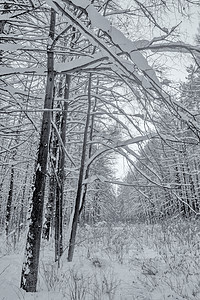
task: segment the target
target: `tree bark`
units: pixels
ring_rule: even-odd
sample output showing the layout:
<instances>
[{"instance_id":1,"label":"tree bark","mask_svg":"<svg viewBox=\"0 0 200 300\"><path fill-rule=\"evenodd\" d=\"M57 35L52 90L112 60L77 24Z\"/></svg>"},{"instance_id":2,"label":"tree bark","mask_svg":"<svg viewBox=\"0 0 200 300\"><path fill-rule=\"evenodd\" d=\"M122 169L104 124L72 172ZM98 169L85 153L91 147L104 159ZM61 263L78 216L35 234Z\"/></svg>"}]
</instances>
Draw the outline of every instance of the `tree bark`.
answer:
<instances>
[{"instance_id":1,"label":"tree bark","mask_svg":"<svg viewBox=\"0 0 200 300\"><path fill-rule=\"evenodd\" d=\"M94 122L94 115L96 108L96 100L93 108L93 113L91 123L90 130L90 134L89 139L91 142L93 138ZM81 206L79 210L79 215L80 215L82 211L85 204L87 192L87 183L86 185L85 183L84 188L82 199ZM90 166L87 166L85 174L85 180L88 179L90 170ZM88 154L88 158L90 158L92 154L92 142L89 146Z\"/></svg>"},{"instance_id":2,"label":"tree bark","mask_svg":"<svg viewBox=\"0 0 200 300\"><path fill-rule=\"evenodd\" d=\"M8 197L6 209L6 237L8 237L10 225L11 211L12 202L13 198L13 194L14 178L14 167L12 164L11 169L11 171L10 184Z\"/></svg>"},{"instance_id":3,"label":"tree bark","mask_svg":"<svg viewBox=\"0 0 200 300\"><path fill-rule=\"evenodd\" d=\"M64 191L65 171L65 152L63 148L64 147L66 146L66 128L67 120L68 102L64 100L64 105L62 114L61 127L61 137L63 145L60 146L59 156L58 169L58 178L56 194L56 203L55 224L55 261L58 261L58 266L59 264L60 258L63 252L63 235L62 231L63 227L63 195ZM68 100L69 96L69 92L70 78L67 74L66 77L64 96L64 99Z\"/></svg>"},{"instance_id":4,"label":"tree bark","mask_svg":"<svg viewBox=\"0 0 200 300\"><path fill-rule=\"evenodd\" d=\"M54 171L54 166L50 167L52 168L50 177L49 182L49 188L48 201L46 205L46 209L45 220L46 218L43 228L43 238L49 241L50 237L50 233L53 221L54 199L55 200L56 181L55 174L54 175L55 169ZM50 164L54 164L53 160Z\"/></svg>"},{"instance_id":5,"label":"tree bark","mask_svg":"<svg viewBox=\"0 0 200 300\"><path fill-rule=\"evenodd\" d=\"M38 274L39 258L40 247L42 227L43 212L44 202L44 197L46 178L48 157L50 136L51 128L51 112L47 110L52 108L53 99L54 77L54 54L51 45L49 45L47 51L47 69L48 67L47 80L46 91L44 107L46 109L43 114L42 127L41 131L38 155L37 162L37 167L35 179L34 190L32 201L32 209L30 223L27 238L25 252L25 260L23 264L21 278L21 287L28 292L36 292ZM54 40L55 22L56 16L55 11L51 8L51 16L50 25L49 40Z\"/></svg>"},{"instance_id":6,"label":"tree bark","mask_svg":"<svg viewBox=\"0 0 200 300\"><path fill-rule=\"evenodd\" d=\"M6 1L3 6L3 10L1 14L1 15L6 14L10 12L11 5L6 3ZM0 20L0 35L2 35L4 33L4 29L6 24L6 21L4 20ZM0 50L0 63L2 63L3 52L4 51ZM0 41L0 45L2 43L3 39L1 36Z\"/></svg>"},{"instance_id":7,"label":"tree bark","mask_svg":"<svg viewBox=\"0 0 200 300\"><path fill-rule=\"evenodd\" d=\"M85 127L84 134L82 149L81 163L80 167L78 183L76 198L75 203L74 213L72 223L71 233L70 236L68 254L68 261L70 262L72 261L74 252L76 235L78 222L79 216L80 205L81 203L82 185L84 176L84 168L86 155L87 141L87 137L90 119L91 103L91 73L89 77L88 90L88 105L86 121Z\"/></svg>"},{"instance_id":8,"label":"tree bark","mask_svg":"<svg viewBox=\"0 0 200 300\"><path fill-rule=\"evenodd\" d=\"M51 151L50 155L51 165L51 173L49 183L49 190L48 201L46 207L46 216L45 214L46 219L43 228L43 238L49 240L50 236L50 229L52 229L53 225L54 210L55 204L56 195L57 183L57 178L58 158L58 147L59 149L58 139L54 128L53 127L51 134L51 147L50 145ZM57 128L61 127L60 126L60 112L57 112L56 115L55 119ZM60 104L58 104L56 108L60 108Z\"/></svg>"}]
</instances>

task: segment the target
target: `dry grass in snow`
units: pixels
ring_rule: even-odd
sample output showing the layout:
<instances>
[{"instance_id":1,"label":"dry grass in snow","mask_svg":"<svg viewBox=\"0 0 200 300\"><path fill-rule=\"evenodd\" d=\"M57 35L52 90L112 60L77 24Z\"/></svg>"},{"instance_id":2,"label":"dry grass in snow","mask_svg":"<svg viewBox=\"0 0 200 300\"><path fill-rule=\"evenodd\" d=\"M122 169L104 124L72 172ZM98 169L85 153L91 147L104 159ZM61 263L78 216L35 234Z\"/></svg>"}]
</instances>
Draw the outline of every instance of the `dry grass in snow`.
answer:
<instances>
[{"instance_id":1,"label":"dry grass in snow","mask_svg":"<svg viewBox=\"0 0 200 300\"><path fill-rule=\"evenodd\" d=\"M190 300L200 300L200 225L198 220L189 221L177 220L154 225L137 224L133 225L121 224L115 226L104 223L100 223L93 226L88 225L79 229L75 257L72 263L67 262L65 252L62 258L60 270L53 261L53 242L43 244L41 252L38 288L38 293L27 293L19 288L20 276L23 257L23 247L26 241L20 240L15 246L15 250L10 242L9 246L1 236L0 263L0 300L16 300L20 299L31 300L134 300L179 300L183 299Z\"/></svg>"}]
</instances>

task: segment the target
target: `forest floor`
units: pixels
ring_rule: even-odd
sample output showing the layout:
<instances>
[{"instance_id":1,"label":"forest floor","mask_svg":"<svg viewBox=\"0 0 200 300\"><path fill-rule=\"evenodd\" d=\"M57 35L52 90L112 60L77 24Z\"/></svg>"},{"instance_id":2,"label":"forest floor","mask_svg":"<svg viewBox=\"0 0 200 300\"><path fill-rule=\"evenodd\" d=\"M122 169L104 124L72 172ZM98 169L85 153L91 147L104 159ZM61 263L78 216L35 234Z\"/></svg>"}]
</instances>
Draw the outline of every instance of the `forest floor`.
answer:
<instances>
[{"instance_id":1,"label":"forest floor","mask_svg":"<svg viewBox=\"0 0 200 300\"><path fill-rule=\"evenodd\" d=\"M200 300L200 220L193 221L177 220L154 225L147 225L143 224L110 226L104 222L94 226L87 226L79 229L75 254L73 262L68 264L65 250L61 262L61 267L57 269L57 264L53 263L53 242L44 242L41 249L38 292L34 293L27 293L19 288L20 276L25 242L25 238L17 242L14 250L12 242L8 246L2 236L0 242L0 300L65 300L164 300L179 300L183 299L190 300Z\"/></svg>"}]
</instances>

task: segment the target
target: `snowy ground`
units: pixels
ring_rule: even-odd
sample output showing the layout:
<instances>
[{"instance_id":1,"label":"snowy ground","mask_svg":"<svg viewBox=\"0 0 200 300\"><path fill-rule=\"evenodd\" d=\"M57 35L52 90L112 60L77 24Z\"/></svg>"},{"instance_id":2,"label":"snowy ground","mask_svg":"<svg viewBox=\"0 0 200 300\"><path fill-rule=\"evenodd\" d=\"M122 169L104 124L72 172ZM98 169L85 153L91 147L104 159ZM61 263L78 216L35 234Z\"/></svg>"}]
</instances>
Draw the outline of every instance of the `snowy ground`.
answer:
<instances>
[{"instance_id":1,"label":"snowy ground","mask_svg":"<svg viewBox=\"0 0 200 300\"><path fill-rule=\"evenodd\" d=\"M15 300L19 299L32 300L115 300L171 300L200 300L200 221L177 221L165 223L161 225L129 225L109 226L103 223L93 227L87 226L79 230L75 255L73 263L66 263L65 253L61 262L61 268L57 270L57 266L53 261L53 243L42 245L38 287L38 293L27 293L19 289L19 285L25 240L17 243L15 249L7 244L1 237L0 260L0 300Z\"/></svg>"}]
</instances>

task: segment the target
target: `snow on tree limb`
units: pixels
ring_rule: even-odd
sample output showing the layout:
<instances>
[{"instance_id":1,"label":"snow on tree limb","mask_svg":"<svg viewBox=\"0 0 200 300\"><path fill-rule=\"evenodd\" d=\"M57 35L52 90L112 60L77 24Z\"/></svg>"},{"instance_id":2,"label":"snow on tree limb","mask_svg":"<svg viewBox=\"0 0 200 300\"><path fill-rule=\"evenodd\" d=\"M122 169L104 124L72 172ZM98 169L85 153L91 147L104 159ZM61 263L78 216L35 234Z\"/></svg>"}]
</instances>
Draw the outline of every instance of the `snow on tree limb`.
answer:
<instances>
[{"instance_id":1,"label":"snow on tree limb","mask_svg":"<svg viewBox=\"0 0 200 300\"><path fill-rule=\"evenodd\" d=\"M89 28L85 26L81 20L76 18L69 10L66 10L64 5L60 1L56 0L46 0L47 4L54 8L58 12L62 12L65 17L67 17L69 25L71 23L75 27L84 35L88 38L92 45L101 49L103 56L108 56L110 61L118 65L116 66L128 74L138 85L142 86L145 91L150 88L161 91L161 87L154 70L150 67L147 61L139 51L138 51L133 42L128 39L117 29L103 16L97 12L93 5L88 2L82 1L74 1L65 0L68 4L72 4L76 8L81 8L88 16L93 26L103 31L111 40L115 47L112 49ZM129 68L124 64L119 56L119 52L122 52L128 56L134 64L131 69L129 66ZM137 66L144 75L144 77L135 72L135 67L133 66Z\"/></svg>"},{"instance_id":2,"label":"snow on tree limb","mask_svg":"<svg viewBox=\"0 0 200 300\"><path fill-rule=\"evenodd\" d=\"M127 38L125 36L122 32L113 26L112 25L106 18L99 13L89 1L81 0L67 0L66 2L70 2L75 5L85 10L91 22L92 26L102 30L103 32L107 34L107 35L116 47L128 55L135 65L149 77L149 80L151 80L159 86L159 82L154 70L150 67L146 59L145 58L137 49L134 42Z\"/></svg>"},{"instance_id":3,"label":"snow on tree limb","mask_svg":"<svg viewBox=\"0 0 200 300\"><path fill-rule=\"evenodd\" d=\"M176 42L160 43L156 43L154 44L150 42L152 41L143 40L142 41L138 41L137 44L139 50L150 50L153 52L163 52L163 51L167 52L171 52L175 53L177 52L188 53L195 52L200 53L200 47L185 43L181 41Z\"/></svg>"},{"instance_id":4,"label":"snow on tree limb","mask_svg":"<svg viewBox=\"0 0 200 300\"><path fill-rule=\"evenodd\" d=\"M18 44L0 44L0 50L5 51L15 51L22 48L22 46Z\"/></svg>"},{"instance_id":5,"label":"snow on tree limb","mask_svg":"<svg viewBox=\"0 0 200 300\"><path fill-rule=\"evenodd\" d=\"M0 77L2 76L14 74L25 74L34 73L36 75L45 75L46 68L41 68L43 67L37 68L21 68L23 67L14 68L6 67L2 66L1 68L0 66Z\"/></svg>"},{"instance_id":6,"label":"snow on tree limb","mask_svg":"<svg viewBox=\"0 0 200 300\"><path fill-rule=\"evenodd\" d=\"M91 65L95 65L95 67L101 63L103 61L107 61L108 59L108 57L106 56L102 56L101 52L96 54L91 57L82 57L69 62L55 64L55 71L63 73L68 72L77 71L81 69L84 69Z\"/></svg>"},{"instance_id":7,"label":"snow on tree limb","mask_svg":"<svg viewBox=\"0 0 200 300\"><path fill-rule=\"evenodd\" d=\"M135 144L157 137L157 134L153 133L152 134L137 136L137 137L122 141L117 140L115 141L111 144L106 144L101 141L98 141L103 147L94 153L86 163L86 166L88 166L98 157L102 154L106 152L113 151L117 151L118 148L122 148L129 145ZM96 143L97 141L96 142L95 140L90 143Z\"/></svg>"}]
</instances>

